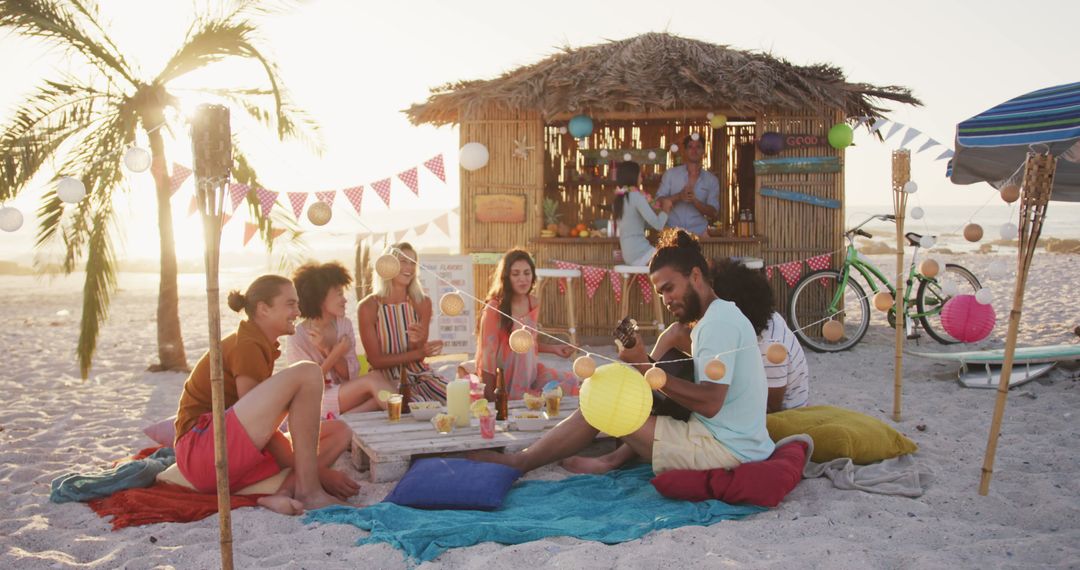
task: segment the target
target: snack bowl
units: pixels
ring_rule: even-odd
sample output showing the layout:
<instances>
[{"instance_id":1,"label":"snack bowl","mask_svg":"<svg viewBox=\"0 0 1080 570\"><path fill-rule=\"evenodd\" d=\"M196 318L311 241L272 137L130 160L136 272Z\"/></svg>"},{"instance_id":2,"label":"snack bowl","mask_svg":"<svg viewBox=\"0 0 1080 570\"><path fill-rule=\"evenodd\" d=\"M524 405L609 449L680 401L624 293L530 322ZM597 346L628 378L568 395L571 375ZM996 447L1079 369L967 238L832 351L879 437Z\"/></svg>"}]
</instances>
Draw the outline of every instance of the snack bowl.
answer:
<instances>
[{"instance_id":1,"label":"snack bowl","mask_svg":"<svg viewBox=\"0 0 1080 570\"><path fill-rule=\"evenodd\" d=\"M542 412L530 411L517 411L511 414L511 421L517 430L522 431L541 431L546 427L548 420L547 415Z\"/></svg>"},{"instance_id":2,"label":"snack bowl","mask_svg":"<svg viewBox=\"0 0 1080 570\"><path fill-rule=\"evenodd\" d=\"M442 404L438 402L432 402L423 401L419 402L410 402L410 412L413 419L417 421L429 421L437 414L443 410Z\"/></svg>"}]
</instances>

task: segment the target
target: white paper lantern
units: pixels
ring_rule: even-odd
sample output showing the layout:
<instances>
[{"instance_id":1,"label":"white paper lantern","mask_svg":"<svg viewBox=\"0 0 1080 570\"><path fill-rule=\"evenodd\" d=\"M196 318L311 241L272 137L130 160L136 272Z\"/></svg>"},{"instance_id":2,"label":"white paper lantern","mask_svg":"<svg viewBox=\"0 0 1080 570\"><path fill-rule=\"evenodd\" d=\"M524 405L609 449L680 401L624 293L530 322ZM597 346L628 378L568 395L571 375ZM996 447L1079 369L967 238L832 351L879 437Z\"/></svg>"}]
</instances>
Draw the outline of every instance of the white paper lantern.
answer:
<instances>
[{"instance_id":1,"label":"white paper lantern","mask_svg":"<svg viewBox=\"0 0 1080 570\"><path fill-rule=\"evenodd\" d=\"M994 278L998 278L1005 277L1008 272L1008 267L1005 261L1001 260L992 262L988 269L989 275Z\"/></svg>"},{"instance_id":2,"label":"white paper lantern","mask_svg":"<svg viewBox=\"0 0 1080 570\"><path fill-rule=\"evenodd\" d=\"M510 349L519 354L528 352L533 347L533 338L531 333L527 330L523 328L512 332L509 338Z\"/></svg>"},{"instance_id":3,"label":"white paper lantern","mask_svg":"<svg viewBox=\"0 0 1080 570\"><path fill-rule=\"evenodd\" d=\"M317 226L322 226L328 223L332 217L332 210L329 204L322 201L318 201L311 204L308 209L307 215L310 222Z\"/></svg>"},{"instance_id":4,"label":"white paper lantern","mask_svg":"<svg viewBox=\"0 0 1080 570\"><path fill-rule=\"evenodd\" d=\"M626 161L631 161L633 157L632 156L630 153L625 153L623 156L623 160Z\"/></svg>"},{"instance_id":5,"label":"white paper lantern","mask_svg":"<svg viewBox=\"0 0 1080 570\"><path fill-rule=\"evenodd\" d=\"M652 390L660 390L667 384L667 375L665 371L659 367L653 366L643 375Z\"/></svg>"},{"instance_id":6,"label":"white paper lantern","mask_svg":"<svg viewBox=\"0 0 1080 570\"><path fill-rule=\"evenodd\" d=\"M124 153L123 162L127 169L134 173L141 173L147 170L151 164L151 153L142 147L133 146Z\"/></svg>"},{"instance_id":7,"label":"white paper lantern","mask_svg":"<svg viewBox=\"0 0 1080 570\"><path fill-rule=\"evenodd\" d=\"M57 184L57 195L61 201L71 204L77 203L85 197L86 193L86 187L80 179L72 177L62 177Z\"/></svg>"},{"instance_id":8,"label":"white paper lantern","mask_svg":"<svg viewBox=\"0 0 1080 570\"><path fill-rule=\"evenodd\" d=\"M1009 222L1007 222L1000 227L1000 235L1002 239L1008 240L1015 239L1018 234L1018 228L1016 224Z\"/></svg>"},{"instance_id":9,"label":"white paper lantern","mask_svg":"<svg viewBox=\"0 0 1080 570\"><path fill-rule=\"evenodd\" d=\"M391 254L384 254L376 260L374 268L379 277L385 280L389 280L395 278L400 272L400 262L397 257Z\"/></svg>"},{"instance_id":10,"label":"white paper lantern","mask_svg":"<svg viewBox=\"0 0 1080 570\"><path fill-rule=\"evenodd\" d=\"M485 166L489 160L489 152L486 146L480 143L474 142L470 142L461 147L459 161L461 167L468 171L474 171Z\"/></svg>"},{"instance_id":11,"label":"white paper lantern","mask_svg":"<svg viewBox=\"0 0 1080 570\"><path fill-rule=\"evenodd\" d=\"M713 112L708 112L705 117L711 121L715 115Z\"/></svg>"},{"instance_id":12,"label":"white paper lantern","mask_svg":"<svg viewBox=\"0 0 1080 570\"><path fill-rule=\"evenodd\" d=\"M17 208L11 207L0 208L0 230L7 232L14 232L20 229L23 224L24 220L23 214Z\"/></svg>"},{"instance_id":13,"label":"white paper lantern","mask_svg":"<svg viewBox=\"0 0 1080 570\"><path fill-rule=\"evenodd\" d=\"M699 141L700 135L697 133L692 133L690 136L691 140L697 141L698 139Z\"/></svg>"},{"instance_id":14,"label":"white paper lantern","mask_svg":"<svg viewBox=\"0 0 1080 570\"><path fill-rule=\"evenodd\" d=\"M605 158L609 155L609 151L606 149L601 149L599 153L601 157Z\"/></svg>"},{"instance_id":15,"label":"white paper lantern","mask_svg":"<svg viewBox=\"0 0 1080 570\"><path fill-rule=\"evenodd\" d=\"M717 358L712 358L706 365L704 370L707 377L712 380L721 380L726 374L726 366L722 361Z\"/></svg>"},{"instance_id":16,"label":"white paper lantern","mask_svg":"<svg viewBox=\"0 0 1080 570\"><path fill-rule=\"evenodd\" d=\"M923 208L917 206L910 209L910 217L915 220L923 219L924 215L924 211Z\"/></svg>"},{"instance_id":17,"label":"white paper lantern","mask_svg":"<svg viewBox=\"0 0 1080 570\"><path fill-rule=\"evenodd\" d=\"M679 146L676 144L672 144L670 147L670 151L673 153L677 153L679 150Z\"/></svg>"},{"instance_id":18,"label":"white paper lantern","mask_svg":"<svg viewBox=\"0 0 1080 570\"><path fill-rule=\"evenodd\" d=\"M597 367L595 360L589 355L585 355L578 358L574 361L572 369L575 375L583 380L592 376Z\"/></svg>"},{"instance_id":19,"label":"white paper lantern","mask_svg":"<svg viewBox=\"0 0 1080 570\"><path fill-rule=\"evenodd\" d=\"M976 301L983 305L987 305L991 303L993 299L992 293L990 289L985 287L978 290L975 295Z\"/></svg>"},{"instance_id":20,"label":"white paper lantern","mask_svg":"<svg viewBox=\"0 0 1080 570\"><path fill-rule=\"evenodd\" d=\"M920 239L920 246L927 249L932 248L936 245L936 239L932 236L922 236Z\"/></svg>"},{"instance_id":21,"label":"white paper lantern","mask_svg":"<svg viewBox=\"0 0 1080 570\"><path fill-rule=\"evenodd\" d=\"M460 315L464 310L465 306L465 302L459 293L455 292L449 292L442 296L439 303L441 312L445 315L451 317Z\"/></svg>"},{"instance_id":22,"label":"white paper lantern","mask_svg":"<svg viewBox=\"0 0 1080 570\"><path fill-rule=\"evenodd\" d=\"M905 193L912 194L918 192L918 184L915 182L910 180L903 185L903 190Z\"/></svg>"},{"instance_id":23,"label":"white paper lantern","mask_svg":"<svg viewBox=\"0 0 1080 570\"><path fill-rule=\"evenodd\" d=\"M949 280L941 283L941 291L945 296L951 297L955 296L959 294L959 286L957 282L953 280Z\"/></svg>"},{"instance_id":24,"label":"white paper lantern","mask_svg":"<svg viewBox=\"0 0 1080 570\"><path fill-rule=\"evenodd\" d=\"M649 160L655 160L657 156L655 151L650 151L649 150L648 155Z\"/></svg>"},{"instance_id":25,"label":"white paper lantern","mask_svg":"<svg viewBox=\"0 0 1080 570\"><path fill-rule=\"evenodd\" d=\"M560 134L567 134L568 130L566 126L562 126L558 129Z\"/></svg>"}]
</instances>

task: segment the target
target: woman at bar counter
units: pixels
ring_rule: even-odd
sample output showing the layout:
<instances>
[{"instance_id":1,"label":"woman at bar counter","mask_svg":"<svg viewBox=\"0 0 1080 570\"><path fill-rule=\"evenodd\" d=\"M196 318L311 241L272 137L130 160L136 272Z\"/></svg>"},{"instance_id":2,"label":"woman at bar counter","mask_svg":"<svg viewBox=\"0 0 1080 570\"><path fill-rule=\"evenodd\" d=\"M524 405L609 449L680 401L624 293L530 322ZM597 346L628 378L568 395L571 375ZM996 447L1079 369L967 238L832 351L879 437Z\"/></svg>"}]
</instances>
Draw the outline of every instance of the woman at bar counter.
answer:
<instances>
[{"instance_id":1,"label":"woman at bar counter","mask_svg":"<svg viewBox=\"0 0 1080 570\"><path fill-rule=\"evenodd\" d=\"M493 401L496 369L502 368L510 399L522 399L527 391L540 391L548 382L556 381L567 395L577 395L578 380L571 371L560 371L547 367L539 361L539 352L545 352L568 358L575 350L567 345L540 344L534 331L539 328L538 319L540 308L539 300L532 294L536 281L535 264L531 255L522 249L511 249L501 259L494 273L485 306L480 316L476 358L476 366L484 381L486 398ZM504 315L512 315L515 320L529 327L533 338L532 346L525 353L517 353L510 348L509 339L511 333L522 326Z\"/></svg>"},{"instance_id":2,"label":"woman at bar counter","mask_svg":"<svg viewBox=\"0 0 1080 570\"><path fill-rule=\"evenodd\" d=\"M646 226L658 230L663 229L668 219L668 214L672 209L671 199L660 199L661 212L657 213L650 204L642 188L642 180L640 164L632 161L620 162L616 167L616 194L613 207L613 213L619 224L619 233L620 247L624 262L630 265L646 266L656 250L645 237Z\"/></svg>"}]
</instances>

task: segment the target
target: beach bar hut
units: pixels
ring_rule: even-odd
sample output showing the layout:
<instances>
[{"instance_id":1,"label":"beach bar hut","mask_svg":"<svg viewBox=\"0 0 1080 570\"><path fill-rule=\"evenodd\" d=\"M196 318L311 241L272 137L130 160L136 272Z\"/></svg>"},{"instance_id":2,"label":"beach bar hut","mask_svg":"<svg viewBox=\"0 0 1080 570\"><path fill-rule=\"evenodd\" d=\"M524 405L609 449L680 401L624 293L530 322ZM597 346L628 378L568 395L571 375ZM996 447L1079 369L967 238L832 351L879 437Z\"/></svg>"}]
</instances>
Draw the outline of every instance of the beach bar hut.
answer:
<instances>
[{"instance_id":1,"label":"beach bar hut","mask_svg":"<svg viewBox=\"0 0 1080 570\"><path fill-rule=\"evenodd\" d=\"M414 124L459 125L461 144L480 143L488 150L488 163L479 169L461 172L461 250L474 256L476 289L482 293L502 252L517 245L532 251L540 267L554 267L559 260L609 270L621 262L618 238L604 233L612 214L614 164L628 155L643 165L646 190L655 195L664 170L678 164L681 156L671 148L695 132L705 141L704 166L718 177L721 189L719 217L703 243L707 255L759 257L767 266L840 250L844 223L843 151L828 145L828 132L835 124L859 117L882 117L881 100L918 104L907 88L848 83L840 69L826 65L798 66L768 54L745 51L662 33L647 34L584 48L567 48L537 63L512 70L495 79L467 81L435 88L428 100L405 111ZM587 296L582 278L572 282L577 300L576 319L578 335L606 337L621 317L614 289L606 283ZM541 323L566 322L566 304L557 299L558 287L547 287ZM641 287L628 287L632 317L653 321ZM787 296L787 287L777 271L772 280L779 306ZM590 237L572 236L582 226Z\"/></svg>"}]
</instances>

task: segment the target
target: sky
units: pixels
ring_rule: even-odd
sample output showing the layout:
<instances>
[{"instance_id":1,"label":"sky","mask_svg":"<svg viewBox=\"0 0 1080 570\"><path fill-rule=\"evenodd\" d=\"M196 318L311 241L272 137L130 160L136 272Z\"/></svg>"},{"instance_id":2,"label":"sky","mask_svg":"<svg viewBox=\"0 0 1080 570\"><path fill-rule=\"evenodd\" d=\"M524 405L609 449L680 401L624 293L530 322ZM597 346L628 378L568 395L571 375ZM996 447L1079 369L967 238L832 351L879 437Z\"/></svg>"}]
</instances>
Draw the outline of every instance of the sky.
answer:
<instances>
[{"instance_id":1,"label":"sky","mask_svg":"<svg viewBox=\"0 0 1080 570\"><path fill-rule=\"evenodd\" d=\"M1074 28L1080 17L1080 2L933 2L917 0L902 3L763 1L751 3L711 2L518 2L462 1L356 2L348 0L314 0L259 22L267 54L276 61L295 102L319 122L325 152L317 157L302 145L278 143L262 128L233 120L267 187L278 192L310 192L339 189L392 176L441 152L447 158L447 183L442 183L421 168L419 197L394 180L389 209L368 188L359 217L339 194L332 223L307 235L311 257L341 257L352 248L357 233L404 229L425 224L458 204L457 151L461 143L456 128L412 127L401 110L426 98L430 88L452 81L489 78L549 56L562 46L583 46L660 31L742 49L766 52L798 64L830 63L843 69L849 81L910 87L924 107L893 105L888 117L951 146L956 123L1000 102L1038 88L1079 80ZM207 4L157 0L109 0L102 11L115 43L150 78L183 40L195 9ZM8 121L12 110L39 81L66 72L85 75L89 72L38 44L8 34L0 35L0 121ZM848 216L890 207L890 153L900 145L900 133L882 144L861 130L845 156ZM935 161L943 146L912 156L913 178L921 185L917 200L932 220L935 206L962 205L976 209L993 197L989 185L954 186L943 176L945 161ZM131 191L117 205L124 218L122 258L154 260L158 251L150 174L131 174ZM29 262L37 223L31 217L49 179L44 174L11 203L28 217L19 232L0 234L0 261ZM197 216L186 217L190 183L173 200L180 259L201 259L202 241ZM225 254L267 257L258 244L241 247L242 223L231 222L222 237ZM223 66L218 71L191 76L185 84L214 84L250 77L251 68ZM433 228L423 235L407 234L419 247L456 247L458 218L453 216L450 238ZM190 149L181 129L168 145L169 159L190 165ZM196 99L184 99L185 110L195 107ZM994 199L986 211L1005 208Z\"/></svg>"}]
</instances>

